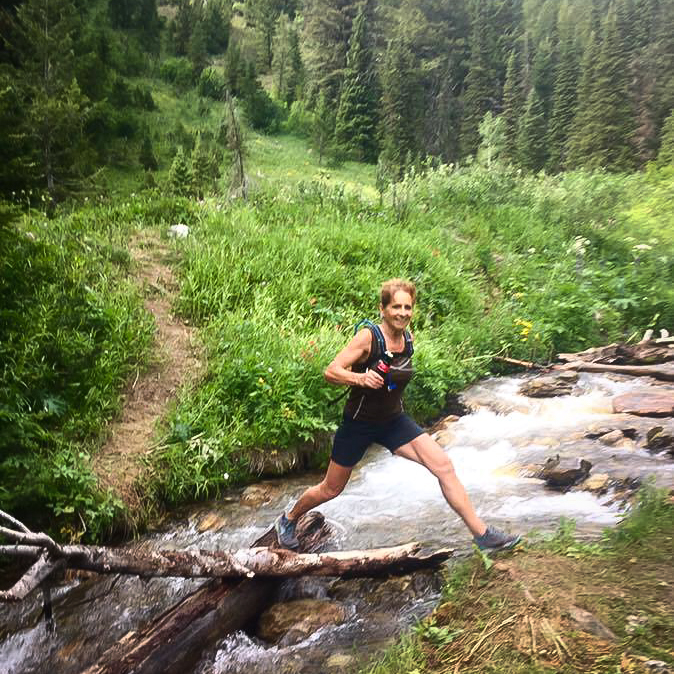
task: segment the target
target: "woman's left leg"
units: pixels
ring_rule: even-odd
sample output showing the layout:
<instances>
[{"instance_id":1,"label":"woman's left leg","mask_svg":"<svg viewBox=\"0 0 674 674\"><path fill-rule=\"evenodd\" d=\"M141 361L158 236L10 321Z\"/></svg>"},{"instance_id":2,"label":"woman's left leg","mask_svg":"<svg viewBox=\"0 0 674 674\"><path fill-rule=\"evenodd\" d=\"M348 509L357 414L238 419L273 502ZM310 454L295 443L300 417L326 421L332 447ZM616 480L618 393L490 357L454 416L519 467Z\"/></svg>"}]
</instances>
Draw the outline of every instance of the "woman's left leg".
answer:
<instances>
[{"instance_id":1,"label":"woman's left leg","mask_svg":"<svg viewBox=\"0 0 674 674\"><path fill-rule=\"evenodd\" d=\"M438 480L443 495L450 506L461 518L474 536L482 536L485 532L487 527L475 511L466 491L456 475L452 462L439 445L426 432L395 450L394 454L419 463L427 468Z\"/></svg>"}]
</instances>

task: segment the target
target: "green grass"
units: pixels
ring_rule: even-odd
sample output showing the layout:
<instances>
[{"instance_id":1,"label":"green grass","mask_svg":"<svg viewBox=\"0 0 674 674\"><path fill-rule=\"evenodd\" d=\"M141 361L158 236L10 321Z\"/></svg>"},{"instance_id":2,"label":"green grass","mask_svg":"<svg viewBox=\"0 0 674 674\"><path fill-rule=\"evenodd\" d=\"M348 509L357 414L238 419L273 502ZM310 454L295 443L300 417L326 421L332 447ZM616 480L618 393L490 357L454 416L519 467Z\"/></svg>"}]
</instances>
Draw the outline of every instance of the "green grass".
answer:
<instances>
[{"instance_id":1,"label":"green grass","mask_svg":"<svg viewBox=\"0 0 674 674\"><path fill-rule=\"evenodd\" d=\"M640 491L637 505L617 527L606 532L602 541L588 544L573 540L573 524L564 520L555 536L518 552L500 556L487 568L477 554L451 568L441 603L431 617L420 623L412 633L405 635L383 655L362 670L365 674L437 674L456 670L468 673L505 672L528 674L547 672L577 673L626 671L647 674L646 660L655 659L674 665L674 618L671 612L673 573L670 557L674 551L674 509L663 492L648 486ZM611 643L584 631L568 617L572 605L587 611L617 636ZM561 640L555 646L550 636L550 627Z\"/></svg>"},{"instance_id":2,"label":"green grass","mask_svg":"<svg viewBox=\"0 0 674 674\"><path fill-rule=\"evenodd\" d=\"M612 223L623 214L626 196L645 178L577 173L552 178L528 177L474 167L457 170L442 168L408 178L384 207L321 181L260 190L246 203L206 203L199 212L191 237L181 245L179 312L202 328L210 372L198 392L185 392L167 421L162 453L155 463L158 493L169 502L216 493L232 484L248 480L260 452L269 456L315 443L314 457L320 459L340 415L335 389L324 382L320 373L348 340L354 324L363 317L377 317L377 287L389 276L413 278L420 292L413 328L417 343L415 359L417 374L406 394L406 408L422 421L438 413L448 396L490 371L490 354L506 353L516 358L546 360L551 354L621 339L654 323L665 327L674 321L674 308L668 302L674 276L671 268L654 254L644 255L635 269L631 245L618 237Z\"/></svg>"},{"instance_id":3,"label":"green grass","mask_svg":"<svg viewBox=\"0 0 674 674\"><path fill-rule=\"evenodd\" d=\"M269 183L278 185L287 191L292 191L298 184L316 181L330 189L339 188L350 194L356 194L369 201L374 201L379 197L375 187L375 166L356 162L345 162L336 166L326 166L325 157L320 164L318 153L307 146L306 140L287 135L268 136L251 133L248 140L249 154L248 160L249 172L253 182L267 189Z\"/></svg>"}]
</instances>

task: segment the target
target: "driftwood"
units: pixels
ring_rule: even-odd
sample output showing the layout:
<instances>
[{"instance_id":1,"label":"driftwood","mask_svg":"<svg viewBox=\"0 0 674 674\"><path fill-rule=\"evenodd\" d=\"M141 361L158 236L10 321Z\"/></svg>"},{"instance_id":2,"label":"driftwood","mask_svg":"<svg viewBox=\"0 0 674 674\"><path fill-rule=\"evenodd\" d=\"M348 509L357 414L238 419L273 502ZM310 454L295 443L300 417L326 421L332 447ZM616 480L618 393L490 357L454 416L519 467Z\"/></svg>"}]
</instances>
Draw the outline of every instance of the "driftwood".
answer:
<instances>
[{"instance_id":1,"label":"driftwood","mask_svg":"<svg viewBox=\"0 0 674 674\"><path fill-rule=\"evenodd\" d=\"M600 373L612 373L636 376L647 376L664 381L674 381L674 363L665 363L658 365L613 365L596 362L587 362L579 360L561 365L556 365L551 369L558 370L569 370Z\"/></svg>"},{"instance_id":2,"label":"driftwood","mask_svg":"<svg viewBox=\"0 0 674 674\"><path fill-rule=\"evenodd\" d=\"M515 365L524 367L528 369L545 369L547 366L539 364L534 362L521 360L503 356L497 356L499 355L493 357L493 359L502 362Z\"/></svg>"},{"instance_id":3,"label":"driftwood","mask_svg":"<svg viewBox=\"0 0 674 674\"><path fill-rule=\"evenodd\" d=\"M674 361L674 350L667 345L669 338L661 340L651 340L633 345L619 344L613 344L603 347L594 348L575 353L561 353L557 355L559 360L571 362L581 361L611 365L652 365Z\"/></svg>"}]
</instances>

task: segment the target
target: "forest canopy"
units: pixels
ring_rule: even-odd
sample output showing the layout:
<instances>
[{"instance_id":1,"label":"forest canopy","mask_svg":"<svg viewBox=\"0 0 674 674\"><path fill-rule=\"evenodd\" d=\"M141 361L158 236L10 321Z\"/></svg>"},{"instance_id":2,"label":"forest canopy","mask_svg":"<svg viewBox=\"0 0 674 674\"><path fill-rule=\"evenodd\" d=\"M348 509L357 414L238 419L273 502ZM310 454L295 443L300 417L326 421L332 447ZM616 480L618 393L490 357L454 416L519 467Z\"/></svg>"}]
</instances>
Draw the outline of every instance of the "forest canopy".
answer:
<instances>
[{"instance_id":1,"label":"forest canopy","mask_svg":"<svg viewBox=\"0 0 674 674\"><path fill-rule=\"evenodd\" d=\"M319 152L334 160L349 159L380 163L381 173L394 178L431 156L441 162L464 162L481 154L532 172L552 173L582 167L628 172L653 161L669 163L672 152L672 109L674 105L674 3L669 0L350 0L182 0L172 3L149 0L27 0L6 4L0 17L0 122L7 131L0 142L0 195L37 188L53 202L85 188L102 167L141 168L145 171L167 170L181 148L187 156L201 139L200 153L209 155L212 165L203 169L200 180L210 185L221 172L227 152L226 132L204 126L158 128L154 119L156 83L163 80L179 91L193 90L206 100L223 101L229 91L251 128L272 133L282 129L308 137Z\"/></svg>"}]
</instances>

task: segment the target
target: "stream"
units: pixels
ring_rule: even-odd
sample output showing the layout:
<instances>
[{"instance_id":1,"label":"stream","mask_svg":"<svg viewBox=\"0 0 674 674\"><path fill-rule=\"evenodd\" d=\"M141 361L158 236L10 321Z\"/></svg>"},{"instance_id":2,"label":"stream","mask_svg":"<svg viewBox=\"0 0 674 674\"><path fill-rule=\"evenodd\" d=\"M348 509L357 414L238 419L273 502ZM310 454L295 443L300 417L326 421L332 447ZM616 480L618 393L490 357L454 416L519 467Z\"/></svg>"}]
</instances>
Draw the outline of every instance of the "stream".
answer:
<instances>
[{"instance_id":1,"label":"stream","mask_svg":"<svg viewBox=\"0 0 674 674\"><path fill-rule=\"evenodd\" d=\"M559 454L561 467L577 468L580 457L593 463L590 477L603 473L615 479L654 477L658 486L674 486L674 461L664 453L654 454L643 448L646 432L657 424L674 431L674 420L611 414L611 398L622 393L651 386L660 390L674 386L627 378L583 373L573 395L542 399L527 398L517 393L521 382L531 376L486 379L465 391L461 400L473 411L435 434L447 451L479 514L491 525L531 535L554 532L562 516L575 519L579 536L591 538L618 521L624 506L610 488L603 496L576 488L564 493L547 490L540 479L525 477L527 467ZM350 671L433 610L441 595L442 570L386 580L344 580L309 578L285 581L276 600L303 598L330 599L340 604L345 618L340 625L328 625L295 643L269 645L255 636L254 628L225 637L214 648L204 654L190 674L282 673L309 674ZM204 581L115 577L70 580L52 589L56 633L48 635L42 615L41 594L36 592L20 605L0 607L0 673L5 674L76 674L90 664L117 639L150 621ZM453 547L456 559L471 553L470 535L443 500L436 481L424 468L372 446L342 495L319 508L337 533L329 545L334 549L359 549L419 541L427 548ZM321 479L317 473L263 482L255 492L262 497L250 499L250 490L233 492L227 498L178 511L161 529L129 545L134 548L231 549L249 546L306 487ZM611 447L584 436L589 430L629 427L636 429L636 441L625 438Z\"/></svg>"}]
</instances>

